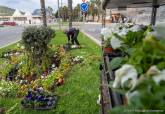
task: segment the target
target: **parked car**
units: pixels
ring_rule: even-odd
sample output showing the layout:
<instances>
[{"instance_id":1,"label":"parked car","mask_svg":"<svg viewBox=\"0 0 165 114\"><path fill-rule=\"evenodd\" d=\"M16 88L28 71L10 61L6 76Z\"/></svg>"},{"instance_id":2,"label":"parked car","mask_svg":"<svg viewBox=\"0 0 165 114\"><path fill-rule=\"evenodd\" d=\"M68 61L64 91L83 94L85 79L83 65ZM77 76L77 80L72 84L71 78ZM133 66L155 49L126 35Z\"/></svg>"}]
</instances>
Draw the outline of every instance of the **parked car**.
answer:
<instances>
[{"instance_id":1,"label":"parked car","mask_svg":"<svg viewBox=\"0 0 165 114\"><path fill-rule=\"evenodd\" d=\"M16 26L18 24L15 22L2 22L4 23L0 24L2 26Z\"/></svg>"}]
</instances>

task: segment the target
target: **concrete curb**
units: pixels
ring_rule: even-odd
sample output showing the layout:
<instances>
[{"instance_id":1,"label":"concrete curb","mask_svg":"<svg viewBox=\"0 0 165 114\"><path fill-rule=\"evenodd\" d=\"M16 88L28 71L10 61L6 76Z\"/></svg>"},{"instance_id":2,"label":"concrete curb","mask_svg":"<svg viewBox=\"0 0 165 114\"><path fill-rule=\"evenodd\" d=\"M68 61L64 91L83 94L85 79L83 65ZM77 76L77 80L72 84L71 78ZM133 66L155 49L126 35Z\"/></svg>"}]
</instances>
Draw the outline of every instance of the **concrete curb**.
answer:
<instances>
[{"instance_id":1,"label":"concrete curb","mask_svg":"<svg viewBox=\"0 0 165 114\"><path fill-rule=\"evenodd\" d=\"M15 41L7 44L1 47L0 48L1 49L11 45L16 43L22 40L17 40L19 41Z\"/></svg>"},{"instance_id":2,"label":"concrete curb","mask_svg":"<svg viewBox=\"0 0 165 114\"><path fill-rule=\"evenodd\" d=\"M92 40L97 44L100 46L101 46L101 41L98 40L92 36L82 30L80 30L80 31Z\"/></svg>"}]
</instances>

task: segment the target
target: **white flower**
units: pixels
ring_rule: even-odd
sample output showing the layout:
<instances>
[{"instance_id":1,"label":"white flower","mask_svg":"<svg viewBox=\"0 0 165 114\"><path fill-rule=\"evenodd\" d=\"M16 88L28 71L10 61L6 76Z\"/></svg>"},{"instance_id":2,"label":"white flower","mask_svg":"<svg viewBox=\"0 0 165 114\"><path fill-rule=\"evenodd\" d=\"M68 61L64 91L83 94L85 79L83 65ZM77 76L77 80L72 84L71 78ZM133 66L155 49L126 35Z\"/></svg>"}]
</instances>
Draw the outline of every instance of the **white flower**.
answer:
<instances>
[{"instance_id":1,"label":"white flower","mask_svg":"<svg viewBox=\"0 0 165 114\"><path fill-rule=\"evenodd\" d=\"M161 81L165 81L165 70L162 71L162 72L157 75L154 76L153 79L158 85Z\"/></svg>"},{"instance_id":2,"label":"white flower","mask_svg":"<svg viewBox=\"0 0 165 114\"><path fill-rule=\"evenodd\" d=\"M25 47L23 46L21 46L21 49L25 49Z\"/></svg>"},{"instance_id":3,"label":"white flower","mask_svg":"<svg viewBox=\"0 0 165 114\"><path fill-rule=\"evenodd\" d=\"M118 31L118 35L123 36L127 35L127 34L129 31L129 29L123 28L119 33Z\"/></svg>"},{"instance_id":4,"label":"white flower","mask_svg":"<svg viewBox=\"0 0 165 114\"><path fill-rule=\"evenodd\" d=\"M23 63L22 60L19 64L20 65L24 64Z\"/></svg>"},{"instance_id":5,"label":"white flower","mask_svg":"<svg viewBox=\"0 0 165 114\"><path fill-rule=\"evenodd\" d=\"M118 38L112 37L111 41L111 45L113 49L116 49L121 47L122 41L121 42Z\"/></svg>"},{"instance_id":6,"label":"white flower","mask_svg":"<svg viewBox=\"0 0 165 114\"><path fill-rule=\"evenodd\" d=\"M103 28L101 31L102 36L103 35L105 40L107 40L109 38L111 34L111 30L107 28Z\"/></svg>"},{"instance_id":7,"label":"white flower","mask_svg":"<svg viewBox=\"0 0 165 114\"><path fill-rule=\"evenodd\" d=\"M41 78L42 79L46 78L42 75Z\"/></svg>"},{"instance_id":8,"label":"white flower","mask_svg":"<svg viewBox=\"0 0 165 114\"><path fill-rule=\"evenodd\" d=\"M124 65L119 69L115 72L115 77L116 77L114 82L113 85L114 88L118 88L121 87L119 86L124 87L124 83L129 80L131 79L130 85L131 83L132 87L130 88L134 88L136 86L138 73L137 72L135 68L133 67L135 66L130 65L126 65L128 64Z\"/></svg>"},{"instance_id":9,"label":"white flower","mask_svg":"<svg viewBox=\"0 0 165 114\"><path fill-rule=\"evenodd\" d=\"M21 53L17 52L15 54L16 56L20 54Z\"/></svg>"},{"instance_id":10,"label":"white flower","mask_svg":"<svg viewBox=\"0 0 165 114\"><path fill-rule=\"evenodd\" d=\"M45 90L41 87L37 89L41 92L42 92Z\"/></svg>"},{"instance_id":11,"label":"white flower","mask_svg":"<svg viewBox=\"0 0 165 114\"><path fill-rule=\"evenodd\" d=\"M20 47L20 43L17 43L17 47Z\"/></svg>"},{"instance_id":12,"label":"white flower","mask_svg":"<svg viewBox=\"0 0 165 114\"><path fill-rule=\"evenodd\" d=\"M156 67L158 66L151 66L149 70L148 70L146 74L149 76L151 76L159 74L161 71Z\"/></svg>"},{"instance_id":13,"label":"white flower","mask_svg":"<svg viewBox=\"0 0 165 114\"><path fill-rule=\"evenodd\" d=\"M20 80L20 84L24 83L23 82L23 80Z\"/></svg>"},{"instance_id":14,"label":"white flower","mask_svg":"<svg viewBox=\"0 0 165 114\"><path fill-rule=\"evenodd\" d=\"M113 33L117 33L117 34L121 31L119 29L115 27L116 28L111 28L111 32Z\"/></svg>"},{"instance_id":15,"label":"white flower","mask_svg":"<svg viewBox=\"0 0 165 114\"><path fill-rule=\"evenodd\" d=\"M101 97L100 93L97 100L97 104L100 105L101 105Z\"/></svg>"},{"instance_id":16,"label":"white flower","mask_svg":"<svg viewBox=\"0 0 165 114\"><path fill-rule=\"evenodd\" d=\"M9 56L13 56L13 53L10 53Z\"/></svg>"},{"instance_id":17,"label":"white flower","mask_svg":"<svg viewBox=\"0 0 165 114\"><path fill-rule=\"evenodd\" d=\"M74 48L72 49L79 47L76 45L72 45L71 48Z\"/></svg>"},{"instance_id":18,"label":"white flower","mask_svg":"<svg viewBox=\"0 0 165 114\"><path fill-rule=\"evenodd\" d=\"M141 30L141 26L139 25L135 25L129 29L132 30L130 31L137 32Z\"/></svg>"},{"instance_id":19,"label":"white flower","mask_svg":"<svg viewBox=\"0 0 165 114\"><path fill-rule=\"evenodd\" d=\"M8 55L9 54L4 54L4 57L7 57Z\"/></svg>"},{"instance_id":20,"label":"white flower","mask_svg":"<svg viewBox=\"0 0 165 114\"><path fill-rule=\"evenodd\" d=\"M83 56L80 56L80 59L83 59Z\"/></svg>"},{"instance_id":21,"label":"white flower","mask_svg":"<svg viewBox=\"0 0 165 114\"><path fill-rule=\"evenodd\" d=\"M55 68L57 66L54 64L52 64L52 68Z\"/></svg>"}]
</instances>

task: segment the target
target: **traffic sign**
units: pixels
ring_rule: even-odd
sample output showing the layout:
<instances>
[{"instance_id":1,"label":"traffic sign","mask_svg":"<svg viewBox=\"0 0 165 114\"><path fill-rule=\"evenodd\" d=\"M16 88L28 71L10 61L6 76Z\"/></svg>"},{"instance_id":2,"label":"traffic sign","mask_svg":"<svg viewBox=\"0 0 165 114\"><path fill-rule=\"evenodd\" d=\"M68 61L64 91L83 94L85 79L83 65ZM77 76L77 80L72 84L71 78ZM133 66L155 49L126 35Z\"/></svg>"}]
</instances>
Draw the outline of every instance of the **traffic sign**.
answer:
<instances>
[{"instance_id":1,"label":"traffic sign","mask_svg":"<svg viewBox=\"0 0 165 114\"><path fill-rule=\"evenodd\" d=\"M80 6L81 11L86 12L88 11L88 4L86 3L82 3Z\"/></svg>"}]
</instances>

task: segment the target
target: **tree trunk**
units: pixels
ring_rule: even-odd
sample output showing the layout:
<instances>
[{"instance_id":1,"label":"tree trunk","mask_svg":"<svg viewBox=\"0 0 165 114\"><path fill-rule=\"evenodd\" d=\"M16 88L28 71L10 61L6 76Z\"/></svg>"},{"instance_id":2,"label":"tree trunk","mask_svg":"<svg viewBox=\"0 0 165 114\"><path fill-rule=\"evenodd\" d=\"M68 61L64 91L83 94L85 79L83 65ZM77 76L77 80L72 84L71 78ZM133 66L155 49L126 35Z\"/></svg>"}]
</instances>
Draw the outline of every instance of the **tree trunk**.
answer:
<instances>
[{"instance_id":1,"label":"tree trunk","mask_svg":"<svg viewBox=\"0 0 165 114\"><path fill-rule=\"evenodd\" d=\"M99 22L100 18L100 14L98 12L98 18L97 22Z\"/></svg>"},{"instance_id":2,"label":"tree trunk","mask_svg":"<svg viewBox=\"0 0 165 114\"><path fill-rule=\"evenodd\" d=\"M41 7L41 11L43 23L44 28L45 27L47 27L46 14L45 4L45 0L40 0Z\"/></svg>"},{"instance_id":3,"label":"tree trunk","mask_svg":"<svg viewBox=\"0 0 165 114\"><path fill-rule=\"evenodd\" d=\"M68 0L68 8L69 20L69 29L72 28L72 0Z\"/></svg>"},{"instance_id":4,"label":"tree trunk","mask_svg":"<svg viewBox=\"0 0 165 114\"><path fill-rule=\"evenodd\" d=\"M93 13L92 17L93 15L93 23L95 20L95 15Z\"/></svg>"},{"instance_id":5,"label":"tree trunk","mask_svg":"<svg viewBox=\"0 0 165 114\"><path fill-rule=\"evenodd\" d=\"M59 0L57 0L58 4L58 20L59 26L59 30L61 30L61 23L60 20L61 22L60 18L61 20L61 15L59 3Z\"/></svg>"}]
</instances>

